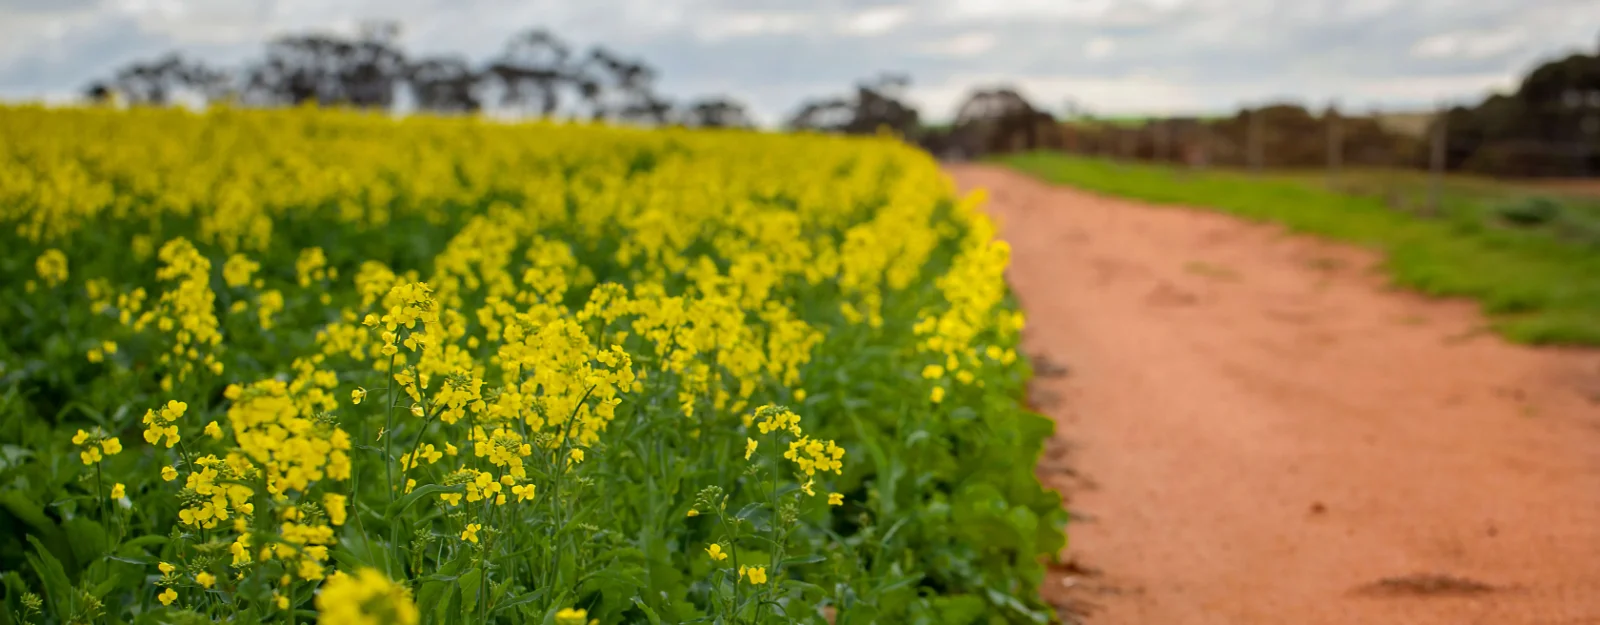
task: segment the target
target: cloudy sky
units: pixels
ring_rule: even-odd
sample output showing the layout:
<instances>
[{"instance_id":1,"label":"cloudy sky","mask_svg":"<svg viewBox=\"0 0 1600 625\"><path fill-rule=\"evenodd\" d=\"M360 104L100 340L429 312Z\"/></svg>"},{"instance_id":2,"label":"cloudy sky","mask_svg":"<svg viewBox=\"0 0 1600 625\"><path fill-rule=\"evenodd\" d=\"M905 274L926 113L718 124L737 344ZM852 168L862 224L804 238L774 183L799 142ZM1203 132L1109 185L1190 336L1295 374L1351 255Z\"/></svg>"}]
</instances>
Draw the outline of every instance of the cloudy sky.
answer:
<instances>
[{"instance_id":1,"label":"cloudy sky","mask_svg":"<svg viewBox=\"0 0 1600 625\"><path fill-rule=\"evenodd\" d=\"M514 31L546 26L580 47L596 43L648 60L660 70L662 92L677 96L722 93L738 96L765 121L777 120L806 97L841 92L857 80L885 71L907 72L914 78L910 94L929 118L948 118L964 92L975 86L1014 83L1039 104L1060 111L1069 98L1099 114L1151 114L1217 111L1267 99L1290 98L1318 106L1335 98L1348 108L1413 108L1446 99L1473 100L1490 89L1513 86L1517 75L1544 58L1600 45L1600 0L348 0L0 0L0 99L61 99L128 60L179 50L222 65L237 64L258 54L263 39L308 28L352 32L364 20L385 19L403 23L402 41L412 52L459 52L476 59L493 55Z\"/></svg>"}]
</instances>

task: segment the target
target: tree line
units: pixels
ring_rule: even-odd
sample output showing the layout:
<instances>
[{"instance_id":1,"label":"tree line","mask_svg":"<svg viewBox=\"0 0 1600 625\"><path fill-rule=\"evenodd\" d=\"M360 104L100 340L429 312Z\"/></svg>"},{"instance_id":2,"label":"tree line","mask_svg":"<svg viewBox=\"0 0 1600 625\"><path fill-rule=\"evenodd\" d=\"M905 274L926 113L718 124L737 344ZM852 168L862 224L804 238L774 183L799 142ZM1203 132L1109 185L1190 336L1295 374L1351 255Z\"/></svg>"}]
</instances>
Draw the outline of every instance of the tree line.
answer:
<instances>
[{"instance_id":1,"label":"tree line","mask_svg":"<svg viewBox=\"0 0 1600 625\"><path fill-rule=\"evenodd\" d=\"M1572 176L1600 176L1600 44L1591 54L1577 53L1542 63L1525 75L1513 93L1491 95L1473 107L1454 106L1439 121L1450 138L1446 155L1446 167L1489 174L1525 176L1549 175Z\"/></svg>"},{"instance_id":2,"label":"tree line","mask_svg":"<svg viewBox=\"0 0 1600 625\"><path fill-rule=\"evenodd\" d=\"M744 103L723 94L676 100L657 90L658 70L648 63L597 45L582 50L545 29L531 29L512 36L496 55L477 63L458 55L413 56L399 45L399 25L381 22L364 25L356 34L304 33L281 36L266 43L263 57L229 70L175 53L126 65L86 89L89 98L103 101L114 93L129 104L166 105L183 98L250 106L292 106L310 102L362 108L416 110L457 115L491 109L535 116L556 116L635 124L748 129L755 124ZM1428 162L1426 141L1386 127L1371 116L1316 115L1294 103L1247 110L1216 120L1177 119L1085 132L1082 122L1065 123L1006 86L972 90L949 126L929 127L907 97L910 76L888 72L861 81L843 93L804 100L782 124L789 129L858 134L890 131L939 155L955 159L1016 150L1078 148L1103 142L1105 152L1164 160L1181 160L1195 138L1220 145L1211 159L1220 164L1243 159L1248 150L1244 137L1252 126L1266 139L1266 165L1300 166L1326 152L1317 143L1335 118L1352 149L1352 164L1419 166ZM1600 176L1600 51L1578 54L1544 63L1530 71L1513 94L1493 95L1473 106L1458 106L1432 120L1433 130L1448 132L1446 168L1495 175Z\"/></svg>"},{"instance_id":3,"label":"tree line","mask_svg":"<svg viewBox=\"0 0 1600 625\"><path fill-rule=\"evenodd\" d=\"M354 36L325 33L290 34L268 41L262 57L235 69L218 68L177 53L129 64L85 88L91 100L103 100L115 96L132 105L167 105L184 98L249 106L291 106L309 103L375 109L394 109L403 104L414 110L441 113L474 113L491 107L531 115L557 115L626 123L676 124L700 127L747 127L752 124L745 107L735 100L714 95L679 103L668 100L656 90L657 70L641 60L628 57L598 45L582 51L543 28L517 33L491 58L476 64L459 55L413 56L399 45L399 27L392 23L367 24Z\"/></svg>"},{"instance_id":4,"label":"tree line","mask_svg":"<svg viewBox=\"0 0 1600 625\"><path fill-rule=\"evenodd\" d=\"M581 50L547 30L536 28L515 34L496 55L476 64L459 55L413 56L400 47L398 24L373 22L351 36L329 33L288 34L267 42L262 57L235 69L219 68L175 52L154 59L131 62L85 88L85 96L96 102L116 97L131 105L169 105L184 100L252 106L291 106L309 103L376 109L406 108L434 113L473 113L491 108L511 113L639 124L750 128L755 124L744 103L722 94L675 101L657 90L658 71L646 62L597 45ZM917 112L903 100L906 77L889 75L862 82L851 96L818 98L803 104L786 125L793 128L845 132L872 132L882 125L907 134L918 126Z\"/></svg>"}]
</instances>

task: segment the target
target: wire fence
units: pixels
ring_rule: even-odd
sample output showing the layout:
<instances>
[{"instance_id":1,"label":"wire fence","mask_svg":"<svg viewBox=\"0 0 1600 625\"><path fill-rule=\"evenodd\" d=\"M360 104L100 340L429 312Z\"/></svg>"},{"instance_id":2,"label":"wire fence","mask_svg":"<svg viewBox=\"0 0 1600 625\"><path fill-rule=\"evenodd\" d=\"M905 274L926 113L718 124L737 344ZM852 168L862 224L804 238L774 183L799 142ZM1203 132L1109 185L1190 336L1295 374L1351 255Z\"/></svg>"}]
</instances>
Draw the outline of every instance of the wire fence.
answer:
<instances>
[{"instance_id":1,"label":"wire fence","mask_svg":"<svg viewBox=\"0 0 1600 625\"><path fill-rule=\"evenodd\" d=\"M1600 178L1600 91L1580 98L1563 98L1540 108L1521 105L1514 111L1497 111L1487 105L1473 108L1441 106L1436 111L1395 115L1344 115L1332 107L1317 114L1295 105L1276 105L1242 110L1232 117L1207 119L1191 117L1149 119L1133 123L1075 119L1060 124L1056 132L1011 141L1011 147L1052 149L1115 160L1157 163L1198 170L1222 168L1258 173L1270 170L1322 170L1330 186L1339 187L1350 169L1395 169L1427 172L1431 180L1430 207L1438 207L1438 189L1445 174L1464 173L1503 178L1581 179Z\"/></svg>"}]
</instances>

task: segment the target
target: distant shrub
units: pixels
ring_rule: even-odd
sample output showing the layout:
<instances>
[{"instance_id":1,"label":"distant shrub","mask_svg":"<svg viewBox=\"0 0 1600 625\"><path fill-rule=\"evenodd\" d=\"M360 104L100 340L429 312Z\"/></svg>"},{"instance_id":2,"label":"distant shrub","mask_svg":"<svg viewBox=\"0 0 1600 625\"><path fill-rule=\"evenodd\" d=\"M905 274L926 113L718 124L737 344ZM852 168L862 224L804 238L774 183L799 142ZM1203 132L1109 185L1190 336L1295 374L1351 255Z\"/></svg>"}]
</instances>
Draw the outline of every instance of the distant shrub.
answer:
<instances>
[{"instance_id":1,"label":"distant shrub","mask_svg":"<svg viewBox=\"0 0 1600 625\"><path fill-rule=\"evenodd\" d=\"M1503 222L1522 227L1531 227L1544 225L1555 221L1561 214L1561 205L1550 198L1535 196L1521 198L1502 204L1495 209L1496 214Z\"/></svg>"}]
</instances>

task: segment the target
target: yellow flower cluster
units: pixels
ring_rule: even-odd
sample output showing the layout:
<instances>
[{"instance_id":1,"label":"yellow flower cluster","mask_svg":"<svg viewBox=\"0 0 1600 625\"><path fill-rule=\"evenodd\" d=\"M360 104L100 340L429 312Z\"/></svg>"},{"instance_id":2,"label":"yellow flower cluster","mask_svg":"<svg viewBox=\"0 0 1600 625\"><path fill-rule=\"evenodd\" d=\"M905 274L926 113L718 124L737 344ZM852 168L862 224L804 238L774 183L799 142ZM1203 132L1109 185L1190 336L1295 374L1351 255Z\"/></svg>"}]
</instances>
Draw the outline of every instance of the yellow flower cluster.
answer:
<instances>
[{"instance_id":1,"label":"yellow flower cluster","mask_svg":"<svg viewBox=\"0 0 1600 625\"><path fill-rule=\"evenodd\" d=\"M169 373L161 382L164 390L171 392L175 382L182 382L194 371L197 363L216 375L222 374L223 366L214 353L222 338L214 305L215 295L210 286L211 262L186 239L179 237L164 244L157 255L163 264L156 276L158 280L172 286L160 296L155 308L145 311L130 324L137 333L154 324L162 334L171 336L170 350L161 354L158 361ZM142 289L130 295L129 312L136 310L144 295Z\"/></svg>"},{"instance_id":2,"label":"yellow flower cluster","mask_svg":"<svg viewBox=\"0 0 1600 625\"><path fill-rule=\"evenodd\" d=\"M219 522L228 520L232 513L247 515L254 513L254 505L250 501L255 492L237 481L250 474L250 468L236 456L230 457L231 462L226 462L214 456L206 456L195 461L196 469L189 473L181 496L188 504L180 511L179 518L184 524L192 527L215 528Z\"/></svg>"},{"instance_id":3,"label":"yellow flower cluster","mask_svg":"<svg viewBox=\"0 0 1600 625\"><path fill-rule=\"evenodd\" d=\"M36 272L47 287L53 287L67 280L68 276L68 260L65 254L59 249L48 249L39 256L35 263Z\"/></svg>"},{"instance_id":4,"label":"yellow flower cluster","mask_svg":"<svg viewBox=\"0 0 1600 625\"><path fill-rule=\"evenodd\" d=\"M415 625L419 622L420 614L405 586L395 583L374 568L363 568L352 574L336 573L324 584L315 601L319 625Z\"/></svg>"},{"instance_id":5,"label":"yellow flower cluster","mask_svg":"<svg viewBox=\"0 0 1600 625\"><path fill-rule=\"evenodd\" d=\"M233 402L226 414L239 451L264 472L267 492L281 499L293 491L307 491L311 482L324 479L347 480L351 472L351 439L344 430L305 411L304 406L290 391L290 384L269 378L246 386L230 385L223 395Z\"/></svg>"},{"instance_id":6,"label":"yellow flower cluster","mask_svg":"<svg viewBox=\"0 0 1600 625\"><path fill-rule=\"evenodd\" d=\"M1008 366L1016 359L1015 351L1010 348L1000 349L999 344L1013 344L1024 323L1020 311L998 314L1006 293L1003 275L1011 257L1008 243L993 238L993 226L988 220L976 218L976 206L985 198L980 192L965 199L955 210L969 223L967 240L947 273L937 278L936 284L948 304L942 311L924 311L912 330L921 338L917 348L933 361L922 368L922 378L937 381L928 398L935 404L942 402L948 390L944 380L950 378L962 385L972 384L978 379L973 371L984 366L984 359ZM991 344L981 349L984 339Z\"/></svg>"},{"instance_id":7,"label":"yellow flower cluster","mask_svg":"<svg viewBox=\"0 0 1600 625\"><path fill-rule=\"evenodd\" d=\"M797 472L808 478L799 488L807 495L815 495L813 488L815 475L819 472L842 474L843 465L842 459L847 451L831 440L821 440L805 435L800 425L801 417L786 408L770 405L766 405L757 409L754 414L746 417L746 428L753 424L762 435L786 433L794 437L782 455L795 465ZM748 460L759 446L759 441L748 437L744 456ZM843 502L835 494L829 494L829 505L838 505Z\"/></svg>"},{"instance_id":8,"label":"yellow flower cluster","mask_svg":"<svg viewBox=\"0 0 1600 625\"><path fill-rule=\"evenodd\" d=\"M182 439L176 424L188 409L187 403L175 400L171 400L158 411L152 409L148 410L142 419L145 426L144 439L151 444L158 444L164 437L166 441L165 446L170 449Z\"/></svg>"},{"instance_id":9,"label":"yellow flower cluster","mask_svg":"<svg viewBox=\"0 0 1600 625\"><path fill-rule=\"evenodd\" d=\"M116 455L123 450L120 440L115 437L107 435L96 427L92 432L79 429L72 440L73 444L81 447L80 458L84 465L93 465L99 462L106 456Z\"/></svg>"}]
</instances>

